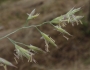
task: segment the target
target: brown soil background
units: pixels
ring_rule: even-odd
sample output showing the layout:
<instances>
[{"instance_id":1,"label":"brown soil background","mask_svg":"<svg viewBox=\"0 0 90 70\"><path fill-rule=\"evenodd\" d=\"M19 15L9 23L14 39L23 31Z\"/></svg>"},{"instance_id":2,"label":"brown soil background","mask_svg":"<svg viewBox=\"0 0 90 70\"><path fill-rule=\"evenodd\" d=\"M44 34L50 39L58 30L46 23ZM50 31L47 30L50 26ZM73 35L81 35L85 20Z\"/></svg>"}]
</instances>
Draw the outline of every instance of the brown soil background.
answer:
<instances>
[{"instance_id":1,"label":"brown soil background","mask_svg":"<svg viewBox=\"0 0 90 70\"><path fill-rule=\"evenodd\" d=\"M90 60L90 34L87 35L85 32L85 27L83 25L79 24L78 27L76 24L73 28L71 25L69 25L66 27L65 28L69 33L73 35L71 38L70 36L68 41L64 38L63 37L60 33L55 31L50 25L44 25L41 27L39 29L44 32L51 36L56 42L59 48L50 48L50 52L45 54L37 54L35 57L37 63L28 63L26 59L20 60L18 60L18 64L16 64L13 57L14 57L14 45L9 41L6 38L2 40L0 40L0 57L2 57L8 60L17 66L19 68L8 67L8 70L90 70L90 64L89 66ZM29 13L34 9L36 9L36 12L41 14L40 15L38 18L37 18L29 22L29 25L38 24L42 23L42 22L50 20L62 14L64 14L70 10L73 7L78 8L76 7L81 7L81 11L78 13L76 14L83 15L85 20L86 18L87 20L88 10L88 5L89 0L17 0L15 1L11 0L7 0L9 1L5 1L0 4L0 37L1 37L15 30L20 27L24 24L27 17L27 14L25 13ZM37 30L33 28L29 28L29 29L22 30L17 32L14 34L10 35L10 39L11 38L17 41L22 42L26 44L32 44L41 48L44 50L45 48L44 40L42 40L40 39L41 35L37 32ZM0 70L3 70L3 67L0 67ZM88 27L87 29L89 29L89 25ZM50 47L52 47L51 44Z\"/></svg>"}]
</instances>

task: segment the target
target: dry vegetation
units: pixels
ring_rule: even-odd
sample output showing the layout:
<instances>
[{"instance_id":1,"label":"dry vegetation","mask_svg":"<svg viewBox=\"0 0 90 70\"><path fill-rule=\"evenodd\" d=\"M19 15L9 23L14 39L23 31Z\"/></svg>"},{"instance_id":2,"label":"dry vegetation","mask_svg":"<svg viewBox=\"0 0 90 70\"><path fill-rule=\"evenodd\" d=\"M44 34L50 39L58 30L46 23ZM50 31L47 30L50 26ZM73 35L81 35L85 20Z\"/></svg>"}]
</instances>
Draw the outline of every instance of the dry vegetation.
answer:
<instances>
[{"instance_id":1,"label":"dry vegetation","mask_svg":"<svg viewBox=\"0 0 90 70\"><path fill-rule=\"evenodd\" d=\"M82 25L71 27L71 25L68 25L67 28L66 28L69 33L73 35L73 37L69 37L71 38L67 41L65 38L63 38L61 34L51 29L53 28L49 25L45 25L39 28L44 32L48 34L54 39L55 39L57 44L60 47L57 49L50 48L51 50L52 51L46 54L37 54L35 57L36 60L38 64L32 63L28 63L26 59L25 58L22 62L20 59L18 65L17 63L18 69L14 69L10 67L9 70L30 70L28 69L35 70L71 70L89 70L90 68L89 66L85 66L81 63L88 63L90 60L89 61L90 55L90 39L89 41L90 36L86 37L82 30ZM1 37L11 32L20 27L24 24L25 20L27 17L26 13L32 12L31 11L35 8L36 8L36 12L40 13L40 16L37 18L29 22L30 25L37 24L41 23L45 21L50 20L60 15L65 13L71 9L71 8L75 6L76 7L82 7L82 11L77 14L85 15L85 17L88 10L87 8L88 0L83 0L85 1L79 0L43 0L21 0L15 1L11 0L13 1L5 1L0 4L0 37ZM35 29L31 28L30 29L22 30L10 36L10 38L14 39L14 40L22 42L27 44L31 44L30 43L40 47L43 49L44 49L44 41L42 40L40 40L40 35ZM0 41L0 57L6 58L8 60L15 64L15 62L13 58L14 57L13 52L14 54L14 46L6 39L4 39ZM1 70L2 70L1 66L0 69Z\"/></svg>"}]
</instances>

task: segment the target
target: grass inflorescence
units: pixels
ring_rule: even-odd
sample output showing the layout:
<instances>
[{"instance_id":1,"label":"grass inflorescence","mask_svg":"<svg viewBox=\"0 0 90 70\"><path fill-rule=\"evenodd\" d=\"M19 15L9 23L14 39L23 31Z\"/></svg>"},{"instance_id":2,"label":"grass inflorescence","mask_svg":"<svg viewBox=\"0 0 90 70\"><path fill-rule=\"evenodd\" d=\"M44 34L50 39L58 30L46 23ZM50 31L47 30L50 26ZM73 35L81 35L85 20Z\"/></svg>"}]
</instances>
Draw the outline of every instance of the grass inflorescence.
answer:
<instances>
[{"instance_id":1,"label":"grass inflorescence","mask_svg":"<svg viewBox=\"0 0 90 70\"><path fill-rule=\"evenodd\" d=\"M66 34L70 36L73 36L64 29L62 28L65 27L67 26L65 25L72 24L70 25L74 26L76 22L77 26L80 22L82 25L81 18L83 18L83 16L78 16L74 14L76 13L81 10L79 9L81 8L74 9L73 7L70 11L63 15L57 17L50 21L41 23L42 24L34 25L29 26L28 23L29 21L39 16L39 14L35 14L34 16L35 10L35 8L30 14L26 14L28 15L28 17L26 21L25 25L20 28L19 28L16 30L0 38L0 40L5 39L3 38L7 38L14 44L15 48L15 52L17 52L13 55L15 55L15 60L17 63L17 59L22 59L23 57L27 58L28 61L31 62L33 61L36 62L34 58L33 57L35 54L40 52L41 54L41 52L44 53L49 52L49 44L50 44L55 47L57 48L58 47L53 39L45 33L41 31L38 27L39 27L45 24L49 24L49 25L53 26L54 29L59 32L62 33L63 37L65 37L68 41L68 38L63 34ZM23 44L23 43L15 41L8 37L10 36L10 35L22 29L31 28L31 27L36 28L41 35L43 40L44 38L45 42L45 50L47 51L44 51L40 48L39 48L36 46L30 44L30 45ZM6 60L2 58L0 58L0 63L4 65L4 67L8 65L9 66L14 66L15 67L13 64ZM23 48L20 46L18 45L22 45L27 47L28 49Z\"/></svg>"}]
</instances>

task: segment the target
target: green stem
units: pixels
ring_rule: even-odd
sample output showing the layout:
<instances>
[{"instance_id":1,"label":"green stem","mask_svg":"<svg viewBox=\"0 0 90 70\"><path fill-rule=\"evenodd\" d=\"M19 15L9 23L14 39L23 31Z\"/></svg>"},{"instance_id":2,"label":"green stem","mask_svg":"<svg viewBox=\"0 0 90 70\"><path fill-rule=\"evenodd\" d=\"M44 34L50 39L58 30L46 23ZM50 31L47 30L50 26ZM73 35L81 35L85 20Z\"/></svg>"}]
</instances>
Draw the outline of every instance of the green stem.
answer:
<instances>
[{"instance_id":1,"label":"green stem","mask_svg":"<svg viewBox=\"0 0 90 70\"><path fill-rule=\"evenodd\" d=\"M7 37L13 44L17 44L16 43L26 46L30 46L19 42L17 42Z\"/></svg>"},{"instance_id":2,"label":"green stem","mask_svg":"<svg viewBox=\"0 0 90 70\"><path fill-rule=\"evenodd\" d=\"M54 25L50 23L53 27Z\"/></svg>"},{"instance_id":3,"label":"green stem","mask_svg":"<svg viewBox=\"0 0 90 70\"><path fill-rule=\"evenodd\" d=\"M14 41L14 42L25 46L30 46L19 42Z\"/></svg>"},{"instance_id":4,"label":"green stem","mask_svg":"<svg viewBox=\"0 0 90 70\"><path fill-rule=\"evenodd\" d=\"M5 70L7 70L7 66L5 65L3 66Z\"/></svg>"},{"instance_id":5,"label":"green stem","mask_svg":"<svg viewBox=\"0 0 90 70\"><path fill-rule=\"evenodd\" d=\"M15 44L14 40L11 39L7 37L13 44Z\"/></svg>"},{"instance_id":6,"label":"green stem","mask_svg":"<svg viewBox=\"0 0 90 70\"><path fill-rule=\"evenodd\" d=\"M27 27L24 26L18 29L17 29L14 31L0 38L0 40L1 40L9 36L22 29L34 27L38 27L43 25L49 22L44 22L44 23L37 25L25 26Z\"/></svg>"},{"instance_id":7,"label":"green stem","mask_svg":"<svg viewBox=\"0 0 90 70\"><path fill-rule=\"evenodd\" d=\"M5 38L18 31L24 28L20 28L16 30L0 38L0 40Z\"/></svg>"},{"instance_id":8,"label":"green stem","mask_svg":"<svg viewBox=\"0 0 90 70\"><path fill-rule=\"evenodd\" d=\"M54 27L55 27L51 22L50 24Z\"/></svg>"},{"instance_id":9,"label":"green stem","mask_svg":"<svg viewBox=\"0 0 90 70\"><path fill-rule=\"evenodd\" d=\"M36 27L36 28L41 34L41 31Z\"/></svg>"},{"instance_id":10,"label":"green stem","mask_svg":"<svg viewBox=\"0 0 90 70\"><path fill-rule=\"evenodd\" d=\"M27 19L24 25L25 28L28 24L28 21L30 20Z\"/></svg>"}]
</instances>

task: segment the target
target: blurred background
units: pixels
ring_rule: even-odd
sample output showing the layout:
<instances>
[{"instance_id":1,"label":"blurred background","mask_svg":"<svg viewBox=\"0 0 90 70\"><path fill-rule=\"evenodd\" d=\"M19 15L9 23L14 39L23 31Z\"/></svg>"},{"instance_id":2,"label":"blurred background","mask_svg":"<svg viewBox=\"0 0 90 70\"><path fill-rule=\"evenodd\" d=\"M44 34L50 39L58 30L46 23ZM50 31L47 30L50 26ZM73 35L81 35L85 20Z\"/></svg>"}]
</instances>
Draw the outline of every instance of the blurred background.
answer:
<instances>
[{"instance_id":1,"label":"blurred background","mask_svg":"<svg viewBox=\"0 0 90 70\"><path fill-rule=\"evenodd\" d=\"M83 25L79 24L78 26L76 25L73 27L72 25L68 25L65 28L69 33L73 35L72 37L67 37L70 39L68 40L67 40L58 32L53 29L52 26L48 25L44 25L41 27L39 27L39 29L53 38L56 42L59 48L49 48L50 50L51 51L45 54L36 54L34 57L37 62L38 63L28 63L27 59L24 58L22 62L22 60L18 60L18 64L15 63L14 56L15 51L13 50L15 49L13 44L7 39L6 38L1 40L0 41L0 57L4 58L16 65L19 68L8 67L8 70L90 70L90 1L88 0L0 0L0 37L1 37L21 27L25 22L28 16L27 17L27 13L29 13L34 9L36 9L36 13L40 13L39 17L35 18L35 19L30 21L29 24L30 25L39 24L46 21L51 20L54 18L64 14L68 12L71 8L75 7L76 8L81 7L81 10L76 14L79 15L84 16L84 18L82 20ZM28 29L24 29L17 32L9 36L11 38L15 40L16 41L21 42L27 44L31 44L39 47L45 50L45 44L43 39L40 39L41 36L35 28L30 28ZM0 70L4 70L3 67L0 67ZM52 47L52 45L49 46Z\"/></svg>"}]
</instances>

